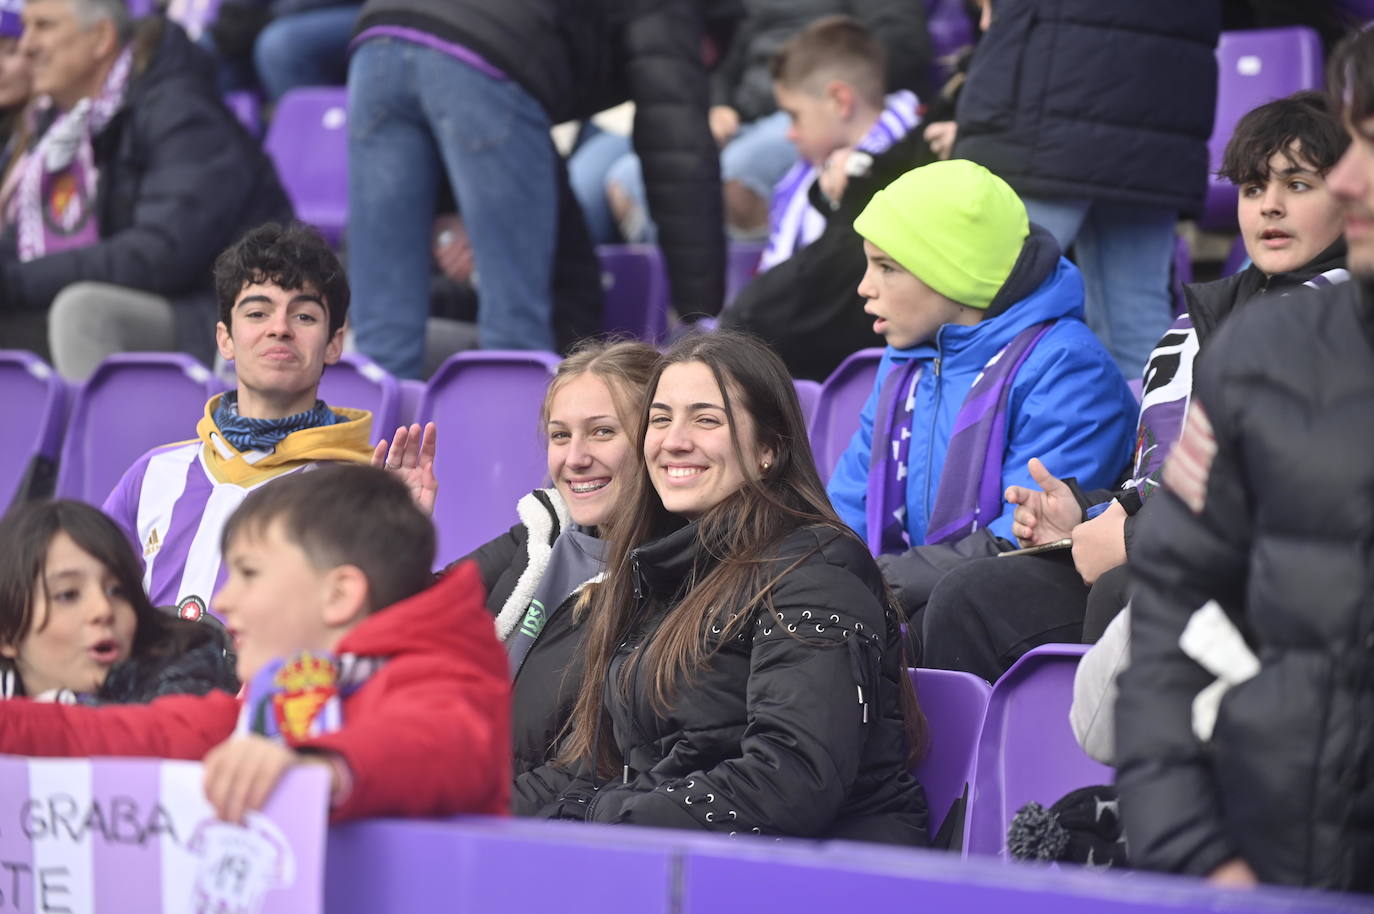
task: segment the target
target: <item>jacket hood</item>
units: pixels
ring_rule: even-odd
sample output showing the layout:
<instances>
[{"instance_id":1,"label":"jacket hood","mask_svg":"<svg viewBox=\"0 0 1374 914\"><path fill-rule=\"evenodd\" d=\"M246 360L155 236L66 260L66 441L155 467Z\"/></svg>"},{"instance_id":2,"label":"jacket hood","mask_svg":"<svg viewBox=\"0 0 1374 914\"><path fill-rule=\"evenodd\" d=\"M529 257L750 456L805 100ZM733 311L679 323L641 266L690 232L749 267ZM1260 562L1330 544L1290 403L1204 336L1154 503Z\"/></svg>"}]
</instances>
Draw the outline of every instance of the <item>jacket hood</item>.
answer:
<instances>
[{"instance_id":1,"label":"jacket hood","mask_svg":"<svg viewBox=\"0 0 1374 914\"><path fill-rule=\"evenodd\" d=\"M321 461L369 463L371 459L371 415L369 411L331 406L332 411L347 420L334 425L303 429L289 435L270 453L240 452L223 437L212 418L223 394L218 394L207 402L204 415L197 426L197 435L205 445L203 452L206 466L218 481L250 486L280 474L283 470Z\"/></svg>"},{"instance_id":2,"label":"jacket hood","mask_svg":"<svg viewBox=\"0 0 1374 914\"><path fill-rule=\"evenodd\" d=\"M1062 254L1061 246L1050 232L1038 224L1030 223L1029 234L1004 284L989 304L985 320L995 317L1031 294L1052 275Z\"/></svg>"},{"instance_id":3,"label":"jacket hood","mask_svg":"<svg viewBox=\"0 0 1374 914\"><path fill-rule=\"evenodd\" d=\"M341 639L337 646L337 653L355 653L372 657L387 657L404 653L462 654L470 645L474 623L489 626L491 617L484 604L484 590L477 564L471 560L459 564L435 583L415 595L372 613L361 621Z\"/></svg>"},{"instance_id":4,"label":"jacket hood","mask_svg":"<svg viewBox=\"0 0 1374 914\"><path fill-rule=\"evenodd\" d=\"M905 349L888 348L893 361L899 363L914 358L951 360L978 359L985 363L1024 329L1041 322L1067 318L1082 321L1084 316L1084 293L1081 275L1075 265L1059 255L1054 262L1054 269L1028 296L1007 305L995 316L990 315L975 325L946 324L940 328L933 343L929 342ZM1044 255L1042 250L1029 255L1033 259ZM1025 275L1033 275L1028 267Z\"/></svg>"}]
</instances>

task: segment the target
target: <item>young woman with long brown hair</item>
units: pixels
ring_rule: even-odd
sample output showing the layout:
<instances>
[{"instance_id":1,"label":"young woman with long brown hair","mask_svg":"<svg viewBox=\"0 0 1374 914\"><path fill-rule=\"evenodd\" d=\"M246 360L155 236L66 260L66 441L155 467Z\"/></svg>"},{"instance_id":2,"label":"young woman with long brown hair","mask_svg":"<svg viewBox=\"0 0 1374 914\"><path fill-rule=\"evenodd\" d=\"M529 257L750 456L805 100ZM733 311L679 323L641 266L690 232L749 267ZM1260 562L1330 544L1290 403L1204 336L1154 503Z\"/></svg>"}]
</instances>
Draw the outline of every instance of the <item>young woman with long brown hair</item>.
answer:
<instances>
[{"instance_id":1,"label":"young woman with long brown hair","mask_svg":"<svg viewBox=\"0 0 1374 914\"><path fill-rule=\"evenodd\" d=\"M723 332L681 340L659 361L639 423L644 459L626 481L606 552L606 579L593 596L584 644L586 668L568 736L562 745L561 781L547 768L517 781L516 811L552 817L761 834L854 839L918 845L928 840L924 792L906 769L923 739L923 726L901 657L899 619L871 555L831 510L813 460L792 382L777 354L749 336Z\"/></svg>"}]
</instances>

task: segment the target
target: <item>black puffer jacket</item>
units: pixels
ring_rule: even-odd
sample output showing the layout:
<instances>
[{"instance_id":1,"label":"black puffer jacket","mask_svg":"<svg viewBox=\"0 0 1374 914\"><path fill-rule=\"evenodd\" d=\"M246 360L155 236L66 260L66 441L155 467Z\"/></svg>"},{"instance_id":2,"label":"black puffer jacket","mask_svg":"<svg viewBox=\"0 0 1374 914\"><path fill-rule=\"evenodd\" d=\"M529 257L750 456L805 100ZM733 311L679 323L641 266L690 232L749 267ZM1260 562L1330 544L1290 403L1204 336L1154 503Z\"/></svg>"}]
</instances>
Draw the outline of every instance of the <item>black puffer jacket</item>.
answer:
<instances>
[{"instance_id":1,"label":"black puffer jacket","mask_svg":"<svg viewBox=\"0 0 1374 914\"><path fill-rule=\"evenodd\" d=\"M1156 496L1135 544L1131 667L1122 677L1117 711L1118 783L1132 862L1153 869L1202 874L1239 855L1264 881L1374 892L1374 495L1374 300L1368 287L1351 281L1331 289L1256 300L1226 322L1198 363L1193 404L1210 420L1211 436L1187 430L1173 454L1190 451L1205 465L1208 436L1216 441L1209 471L1164 475L1169 489ZM1199 737L1201 693L1217 680L1192 658L1214 641L1197 624L1208 601L1216 601L1258 659L1258 671L1222 694L1209 740ZM1186 655L1180 639L1193 622Z\"/></svg>"},{"instance_id":2,"label":"black puffer jacket","mask_svg":"<svg viewBox=\"0 0 1374 914\"><path fill-rule=\"evenodd\" d=\"M219 99L213 60L175 24L156 16L139 23L134 39L134 69L123 105L92 143L99 175L97 207L101 240L88 247L57 253L24 263L15 260L15 237L11 231L0 243L0 308L44 310L66 285L85 280L111 283L163 295L176 304L178 343L182 349L208 360L212 355L216 311L211 269L215 257L247 230L268 221L290 220L293 211L268 157Z\"/></svg>"},{"instance_id":3,"label":"black puffer jacket","mask_svg":"<svg viewBox=\"0 0 1374 914\"><path fill-rule=\"evenodd\" d=\"M777 111L770 71L770 60L788 39L818 17L837 14L849 15L864 25L887 49L887 90L910 89L924 97L929 91L932 50L926 23L926 3L906 0L744 0L747 17L735 34L727 54L712 74L712 104L733 106L746 123Z\"/></svg>"},{"instance_id":4,"label":"black puffer jacket","mask_svg":"<svg viewBox=\"0 0 1374 914\"><path fill-rule=\"evenodd\" d=\"M724 293L725 253L718 150L706 124L710 91L701 53L707 25L702 7L729 20L739 15L733 0L507 0L367 0L359 17L359 32L381 24L415 28L471 49L515 80L542 104L552 123L581 118L628 100L636 102L633 144L642 161L649 206L658 230L668 269L674 306L681 313L718 314Z\"/></svg>"},{"instance_id":5,"label":"black puffer jacket","mask_svg":"<svg viewBox=\"0 0 1374 914\"><path fill-rule=\"evenodd\" d=\"M979 162L1004 179L1021 195L1085 197L1192 211L1200 205L1206 184L1209 139L1214 115L1217 74L1214 52L1220 24L1219 0L1160 0L1150 3L1091 0L996 0L993 23L977 47L957 108L958 134L953 156Z\"/></svg>"},{"instance_id":6,"label":"black puffer jacket","mask_svg":"<svg viewBox=\"0 0 1374 914\"><path fill-rule=\"evenodd\" d=\"M590 794L577 784L550 811L566 816L570 807L581 810L588 821L917 845L928 842L925 794L908 771L899 690L906 673L900 658L898 619L885 608L884 585L872 558L857 538L816 526L795 531L780 544L774 561L779 571L798 562L771 591L778 617L762 607L740 635L720 647L692 682L678 684L673 710L662 716L651 706L648 676L637 668L625 689L607 688L607 706L614 738L627 767L624 780ZM643 595L642 618L611 663L607 682L613 681L677 603L687 582L709 572L714 562L699 545L695 524L632 552ZM517 807L539 800L524 785L517 785ZM585 808L566 801L587 799Z\"/></svg>"}]
</instances>

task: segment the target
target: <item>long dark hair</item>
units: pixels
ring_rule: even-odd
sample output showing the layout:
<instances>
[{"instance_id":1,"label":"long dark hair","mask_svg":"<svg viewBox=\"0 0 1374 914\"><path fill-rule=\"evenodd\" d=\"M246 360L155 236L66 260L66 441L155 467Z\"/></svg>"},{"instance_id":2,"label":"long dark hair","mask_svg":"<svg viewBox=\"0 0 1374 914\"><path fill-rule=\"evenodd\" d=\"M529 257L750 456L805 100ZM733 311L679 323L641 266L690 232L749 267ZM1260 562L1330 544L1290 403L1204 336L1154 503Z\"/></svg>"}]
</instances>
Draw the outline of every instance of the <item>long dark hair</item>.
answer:
<instances>
[{"instance_id":1,"label":"long dark hair","mask_svg":"<svg viewBox=\"0 0 1374 914\"><path fill-rule=\"evenodd\" d=\"M130 541L114 522L93 506L69 499L30 502L13 509L0 522L0 644L19 645L31 628L34 611L40 600L47 604L46 565L50 544L59 532L65 532L77 546L97 560L114 576L135 614L136 626L130 658L147 659L172 658L218 634L209 625L182 620L153 607L143 587L141 567ZM22 684L11 659L0 657L0 670L13 670L22 691Z\"/></svg>"},{"instance_id":2,"label":"long dark hair","mask_svg":"<svg viewBox=\"0 0 1374 914\"><path fill-rule=\"evenodd\" d=\"M833 511L818 473L792 379L775 351L747 334L725 331L682 338L663 355L648 383L636 439L643 442L648 425L650 402L666 367L695 361L709 367L720 390L735 455L746 475L742 487L698 518L699 549L714 560L700 578L688 580L682 600L667 617L643 652L639 668L649 670L650 700L661 713L671 707L676 687L691 680L708 664L715 645L724 644L748 623L760 605L772 610L771 591L778 580L806 559L807 555L780 570L769 554L785 536L803 526L826 527L841 536L854 536ZM599 771L614 770L614 748L598 738L603 719L605 673L618 645L636 622L635 584L630 556L633 549L682 527L683 520L665 509L650 480L646 462L642 458L628 482L617 521L611 526L606 563L607 578L596 593L584 645L585 673L559 762L595 761ZM741 413L752 418L758 449L773 452L770 464L756 472L737 433ZM922 741L924 726L909 682L904 678L903 706L913 747ZM718 640L708 643L706 632L719 633Z\"/></svg>"}]
</instances>

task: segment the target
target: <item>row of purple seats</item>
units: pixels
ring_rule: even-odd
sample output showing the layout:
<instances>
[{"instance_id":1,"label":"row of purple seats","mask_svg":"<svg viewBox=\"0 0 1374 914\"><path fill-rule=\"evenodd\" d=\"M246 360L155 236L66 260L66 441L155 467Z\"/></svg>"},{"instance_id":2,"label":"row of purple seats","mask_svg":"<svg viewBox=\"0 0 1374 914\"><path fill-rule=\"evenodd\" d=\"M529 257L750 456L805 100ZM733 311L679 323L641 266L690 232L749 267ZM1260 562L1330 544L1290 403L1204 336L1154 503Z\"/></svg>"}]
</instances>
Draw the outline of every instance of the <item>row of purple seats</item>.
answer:
<instances>
[{"instance_id":1,"label":"row of purple seats","mask_svg":"<svg viewBox=\"0 0 1374 914\"><path fill-rule=\"evenodd\" d=\"M729 837L685 831L500 818L461 817L445 821L371 820L330 828L326 850L325 909L334 914L434 910L516 912L557 910L562 914L603 914L608 911L633 911L639 914L716 914L723 911L784 911L793 914L845 911L906 911L1043 914L1130 914L1305 911L1314 914L1368 910L1368 902L1355 896L1270 887L1240 892L1205 885L1201 880L1152 874L1004 865L986 858L952 859L945 853L852 843Z\"/></svg>"}]
</instances>

